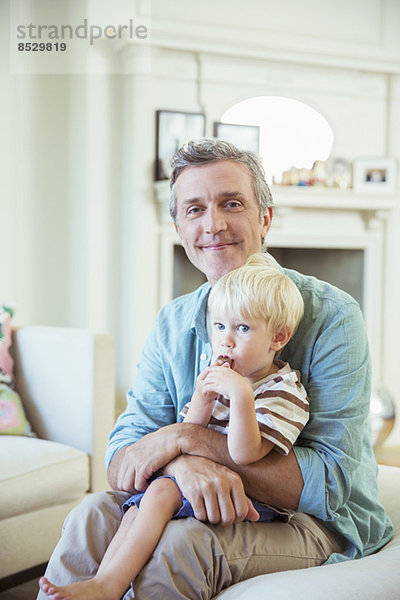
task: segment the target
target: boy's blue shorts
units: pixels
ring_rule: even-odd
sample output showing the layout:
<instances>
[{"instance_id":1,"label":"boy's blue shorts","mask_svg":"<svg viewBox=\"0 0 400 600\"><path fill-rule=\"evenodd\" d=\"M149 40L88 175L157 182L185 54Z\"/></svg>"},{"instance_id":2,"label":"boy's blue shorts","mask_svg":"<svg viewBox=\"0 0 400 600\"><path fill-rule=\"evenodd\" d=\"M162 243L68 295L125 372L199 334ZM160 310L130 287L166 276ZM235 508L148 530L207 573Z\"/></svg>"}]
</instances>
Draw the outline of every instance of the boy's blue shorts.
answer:
<instances>
[{"instance_id":1,"label":"boy's blue shorts","mask_svg":"<svg viewBox=\"0 0 400 600\"><path fill-rule=\"evenodd\" d=\"M260 517L257 523L264 522L270 522L281 516L281 514L273 509L256 501L252 501L253 505L260 515ZM172 519L186 518L195 516L191 505L187 499L182 494L182 507L173 515ZM122 505L123 515L134 504L138 509L145 492L142 493L139 493L132 496ZM170 478L176 483L175 478L166 475L156 479L165 478Z\"/></svg>"}]
</instances>

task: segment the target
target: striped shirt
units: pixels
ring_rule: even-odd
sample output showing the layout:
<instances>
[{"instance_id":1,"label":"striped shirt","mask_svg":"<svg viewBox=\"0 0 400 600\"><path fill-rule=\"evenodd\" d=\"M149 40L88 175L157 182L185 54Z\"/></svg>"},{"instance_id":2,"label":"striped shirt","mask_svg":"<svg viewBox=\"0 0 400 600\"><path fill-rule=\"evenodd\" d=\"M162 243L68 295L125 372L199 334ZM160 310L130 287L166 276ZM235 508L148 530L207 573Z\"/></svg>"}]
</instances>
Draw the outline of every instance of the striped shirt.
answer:
<instances>
[{"instance_id":1,"label":"striped shirt","mask_svg":"<svg viewBox=\"0 0 400 600\"><path fill-rule=\"evenodd\" d=\"M271 374L252 385L255 398L255 411L261 435L274 443L278 452L287 455L308 420L309 412L309 404L306 391L301 383L299 371L292 370L289 364L276 360L275 363L279 369L276 373ZM216 399L208 426L217 431L226 434L229 425L230 407L230 400L220 394ZM182 416L186 415L190 402L181 411Z\"/></svg>"}]
</instances>

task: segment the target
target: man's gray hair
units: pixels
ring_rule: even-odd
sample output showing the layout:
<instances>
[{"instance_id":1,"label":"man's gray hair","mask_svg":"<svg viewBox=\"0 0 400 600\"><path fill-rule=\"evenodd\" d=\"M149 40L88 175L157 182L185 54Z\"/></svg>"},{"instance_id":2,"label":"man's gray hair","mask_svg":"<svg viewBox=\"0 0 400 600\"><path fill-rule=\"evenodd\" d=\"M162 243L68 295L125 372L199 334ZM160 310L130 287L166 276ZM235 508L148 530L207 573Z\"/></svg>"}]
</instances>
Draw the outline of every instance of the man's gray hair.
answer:
<instances>
[{"instance_id":1,"label":"man's gray hair","mask_svg":"<svg viewBox=\"0 0 400 600\"><path fill-rule=\"evenodd\" d=\"M177 202L175 186L177 179L183 170L188 167L204 165L218 161L225 160L232 160L242 164L247 168L252 181L253 187L259 206L260 220L262 219L266 208L273 206L273 199L268 185L265 179L265 172L260 159L258 155L252 152L240 150L230 143L219 139L209 138L198 140L193 140L176 151L172 159L171 164L173 170L170 179L170 187L171 187L169 208L172 219L176 224L177 216Z\"/></svg>"}]
</instances>

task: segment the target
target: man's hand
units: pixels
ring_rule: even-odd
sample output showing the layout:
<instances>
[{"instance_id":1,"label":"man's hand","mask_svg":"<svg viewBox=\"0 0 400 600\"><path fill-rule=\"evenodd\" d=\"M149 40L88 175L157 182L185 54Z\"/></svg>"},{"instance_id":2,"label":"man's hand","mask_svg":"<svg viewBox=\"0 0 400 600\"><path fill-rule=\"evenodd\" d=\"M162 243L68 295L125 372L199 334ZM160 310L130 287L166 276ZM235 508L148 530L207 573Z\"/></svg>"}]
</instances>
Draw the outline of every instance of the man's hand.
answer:
<instances>
[{"instance_id":1,"label":"man's hand","mask_svg":"<svg viewBox=\"0 0 400 600\"><path fill-rule=\"evenodd\" d=\"M240 476L228 468L205 458L185 455L178 457L164 468L164 473L174 477L183 494L191 504L196 518L202 521L207 521L214 524L219 523L226 525L242 522L245 518L256 521L259 517L250 500L245 494L243 484Z\"/></svg>"},{"instance_id":2,"label":"man's hand","mask_svg":"<svg viewBox=\"0 0 400 600\"><path fill-rule=\"evenodd\" d=\"M179 445L183 456L179 460L187 455L207 458L219 465L224 465L239 475L246 491L246 494L259 501L273 505L296 510L298 505L304 484L300 468L292 449L286 457L273 450L261 460L249 465L236 465L229 455L227 444L227 436L211 429L197 426L188 423L180 425L185 427L180 431Z\"/></svg>"},{"instance_id":3,"label":"man's hand","mask_svg":"<svg viewBox=\"0 0 400 600\"><path fill-rule=\"evenodd\" d=\"M153 474L163 467L180 454L179 441L179 424L175 424L158 429L160 430L149 434L133 444L122 448L114 457L108 471L108 478L111 488L129 492L143 491L149 486L149 480Z\"/></svg>"}]
</instances>

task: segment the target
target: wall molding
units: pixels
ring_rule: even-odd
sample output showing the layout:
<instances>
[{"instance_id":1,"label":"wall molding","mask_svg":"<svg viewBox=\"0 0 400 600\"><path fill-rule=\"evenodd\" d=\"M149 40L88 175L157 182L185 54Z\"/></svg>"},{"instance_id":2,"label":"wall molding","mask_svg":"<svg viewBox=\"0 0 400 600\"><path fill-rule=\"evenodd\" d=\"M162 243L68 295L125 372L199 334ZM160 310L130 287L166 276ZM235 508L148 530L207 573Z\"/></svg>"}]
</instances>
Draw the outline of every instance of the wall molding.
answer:
<instances>
[{"instance_id":1,"label":"wall molding","mask_svg":"<svg viewBox=\"0 0 400 600\"><path fill-rule=\"evenodd\" d=\"M398 54L385 47L384 42L369 44L339 39L327 39L314 35L301 36L284 33L267 35L263 32L244 28L209 25L189 23L152 18L149 43L154 48L176 49L185 52L200 52L206 54L272 61L279 63L287 63L340 68L390 74L400 74L400 63ZM138 45L136 40L125 40L122 45Z\"/></svg>"}]
</instances>

